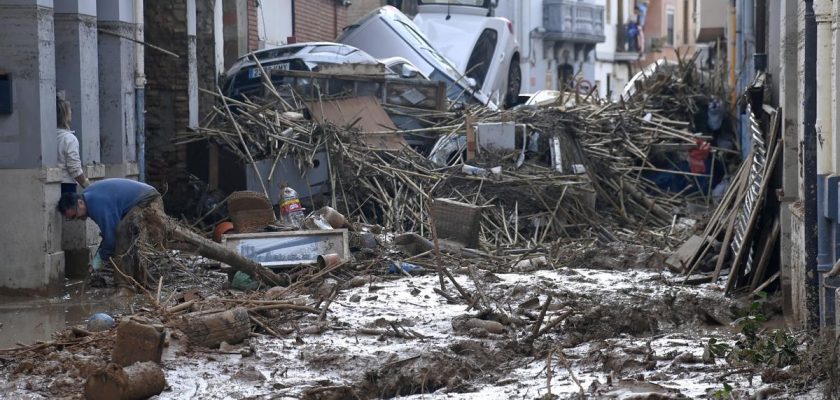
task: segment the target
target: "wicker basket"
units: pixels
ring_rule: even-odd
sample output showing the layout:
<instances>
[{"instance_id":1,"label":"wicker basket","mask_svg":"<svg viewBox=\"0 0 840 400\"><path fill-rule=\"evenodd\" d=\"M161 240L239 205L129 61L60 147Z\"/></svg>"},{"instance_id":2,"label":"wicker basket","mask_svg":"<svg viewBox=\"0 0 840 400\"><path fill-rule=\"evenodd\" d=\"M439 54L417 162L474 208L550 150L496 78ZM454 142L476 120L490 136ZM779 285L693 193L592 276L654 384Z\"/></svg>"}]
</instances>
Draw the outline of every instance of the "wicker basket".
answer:
<instances>
[{"instance_id":1,"label":"wicker basket","mask_svg":"<svg viewBox=\"0 0 840 400\"><path fill-rule=\"evenodd\" d=\"M228 201L228 208L230 217L234 227L234 231L238 233L247 233L259 231L276 220L276 218L270 201L263 194L250 191L241 191L232 193Z\"/></svg>"}]
</instances>

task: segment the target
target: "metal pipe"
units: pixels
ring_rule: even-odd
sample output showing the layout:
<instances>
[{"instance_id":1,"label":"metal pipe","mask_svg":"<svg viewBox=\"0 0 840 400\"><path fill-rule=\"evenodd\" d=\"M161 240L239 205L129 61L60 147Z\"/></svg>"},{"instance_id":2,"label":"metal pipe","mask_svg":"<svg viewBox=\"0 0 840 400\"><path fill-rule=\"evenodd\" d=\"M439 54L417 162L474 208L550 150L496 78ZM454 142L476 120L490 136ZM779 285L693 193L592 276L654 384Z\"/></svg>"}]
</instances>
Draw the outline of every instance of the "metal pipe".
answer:
<instances>
[{"instance_id":1,"label":"metal pipe","mask_svg":"<svg viewBox=\"0 0 840 400\"><path fill-rule=\"evenodd\" d=\"M755 52L759 54L766 54L766 41L767 43L766 31L767 5L766 0L755 0L754 5L754 16L755 38Z\"/></svg>"},{"instance_id":2,"label":"metal pipe","mask_svg":"<svg viewBox=\"0 0 840 400\"><path fill-rule=\"evenodd\" d=\"M736 85L736 72L737 48L736 43L737 17L736 0L730 0L730 16L728 37L729 61L729 77L730 99L730 106L734 109L736 105L737 94Z\"/></svg>"},{"instance_id":3,"label":"metal pipe","mask_svg":"<svg viewBox=\"0 0 840 400\"><path fill-rule=\"evenodd\" d=\"M814 330L819 329L820 317L819 290L817 262L817 176L816 147L817 137L816 132L817 108L817 29L814 8L814 0L805 0L805 10L804 19L805 29L803 90L804 88L803 115L804 138L803 151L803 179L804 233L806 301L807 313L807 325L809 329Z\"/></svg>"},{"instance_id":4,"label":"metal pipe","mask_svg":"<svg viewBox=\"0 0 840 400\"><path fill-rule=\"evenodd\" d=\"M755 34L755 52L753 58L753 62L756 72L767 70L767 36L766 32L767 22L767 5L766 0L755 0L754 5L754 23L753 23Z\"/></svg>"},{"instance_id":5,"label":"metal pipe","mask_svg":"<svg viewBox=\"0 0 840 400\"><path fill-rule=\"evenodd\" d=\"M826 178L832 174L833 155L832 150L832 87L828 84L820 84L817 88L817 118L815 127L817 134L817 218L818 245L817 262L819 271L829 271L832 266L829 221L823 212L825 205ZM832 65L832 0L815 0L814 6L817 35L817 58L816 62L817 82L831 82L833 74Z\"/></svg>"},{"instance_id":6,"label":"metal pipe","mask_svg":"<svg viewBox=\"0 0 840 400\"><path fill-rule=\"evenodd\" d=\"M141 43L144 41L144 22L143 20L144 0L134 0L134 28L135 50L135 134L136 160L138 167L138 180L142 182L146 182L145 153L145 122L144 118L145 106L145 89L146 79L144 69L144 47Z\"/></svg>"}]
</instances>

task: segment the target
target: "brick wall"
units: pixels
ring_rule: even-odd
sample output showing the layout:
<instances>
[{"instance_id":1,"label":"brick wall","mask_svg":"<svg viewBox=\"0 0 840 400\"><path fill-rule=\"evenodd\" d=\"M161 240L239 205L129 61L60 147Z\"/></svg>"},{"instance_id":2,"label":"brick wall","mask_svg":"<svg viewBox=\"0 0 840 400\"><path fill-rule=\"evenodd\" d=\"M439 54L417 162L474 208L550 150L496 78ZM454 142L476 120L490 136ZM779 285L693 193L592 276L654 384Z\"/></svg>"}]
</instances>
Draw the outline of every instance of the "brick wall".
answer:
<instances>
[{"instance_id":1,"label":"brick wall","mask_svg":"<svg viewBox=\"0 0 840 400\"><path fill-rule=\"evenodd\" d=\"M177 188L181 182L175 171L186 169L185 148L172 146L172 142L178 130L188 125L189 108L188 103L188 78L187 74L188 50L186 27L186 0L173 0L165 2L146 2L144 12L145 40L172 51L181 57L177 58L159 52L146 50L145 55L145 70L147 78L146 93L146 112L145 117L147 181L169 197L173 188Z\"/></svg>"},{"instance_id":2,"label":"brick wall","mask_svg":"<svg viewBox=\"0 0 840 400\"><path fill-rule=\"evenodd\" d=\"M366 15L373 10L383 6L386 4L386 0L354 0L351 5L347 9L347 16L346 20L348 24L354 23Z\"/></svg>"},{"instance_id":3,"label":"brick wall","mask_svg":"<svg viewBox=\"0 0 840 400\"><path fill-rule=\"evenodd\" d=\"M247 0L247 24L248 46L248 51L253 51L259 49L259 40L257 20L257 13L256 0Z\"/></svg>"},{"instance_id":4,"label":"brick wall","mask_svg":"<svg viewBox=\"0 0 840 400\"><path fill-rule=\"evenodd\" d=\"M295 20L294 34L297 38L298 42L321 41L333 41L347 24L347 7L335 0L308 0L304 1L296 1L294 6Z\"/></svg>"},{"instance_id":5,"label":"brick wall","mask_svg":"<svg viewBox=\"0 0 840 400\"><path fill-rule=\"evenodd\" d=\"M146 40L178 54L178 58L148 49L145 54L147 82L146 89L146 157L147 181L165 194L164 201L168 212L178 216L182 213L181 206L190 195L188 191L188 160L190 152L207 152L199 148L173 145L173 141L180 133L185 131L189 123L188 82L188 42L186 20L186 0L166 1L145 1L145 36ZM198 72L198 84L200 88L215 89L215 80L213 21L214 2L223 0L196 0L196 60ZM199 121L214 102L213 97L199 93Z\"/></svg>"}]
</instances>

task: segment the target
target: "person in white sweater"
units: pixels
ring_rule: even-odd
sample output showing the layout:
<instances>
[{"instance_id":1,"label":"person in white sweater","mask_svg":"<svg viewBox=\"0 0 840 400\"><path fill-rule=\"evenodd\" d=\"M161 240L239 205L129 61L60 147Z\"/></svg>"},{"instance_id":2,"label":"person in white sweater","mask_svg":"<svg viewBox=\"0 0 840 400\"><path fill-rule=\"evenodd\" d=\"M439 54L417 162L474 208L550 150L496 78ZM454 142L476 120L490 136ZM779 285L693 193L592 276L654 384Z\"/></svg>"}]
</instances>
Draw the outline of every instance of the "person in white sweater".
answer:
<instances>
[{"instance_id":1,"label":"person in white sweater","mask_svg":"<svg viewBox=\"0 0 840 400\"><path fill-rule=\"evenodd\" d=\"M77 191L76 186L77 183L84 188L90 185L89 179L85 176L80 159L78 139L70 129L72 117L72 112L69 102L59 97L56 98L57 110L57 118L58 164L63 170L63 177L61 187L61 193Z\"/></svg>"}]
</instances>

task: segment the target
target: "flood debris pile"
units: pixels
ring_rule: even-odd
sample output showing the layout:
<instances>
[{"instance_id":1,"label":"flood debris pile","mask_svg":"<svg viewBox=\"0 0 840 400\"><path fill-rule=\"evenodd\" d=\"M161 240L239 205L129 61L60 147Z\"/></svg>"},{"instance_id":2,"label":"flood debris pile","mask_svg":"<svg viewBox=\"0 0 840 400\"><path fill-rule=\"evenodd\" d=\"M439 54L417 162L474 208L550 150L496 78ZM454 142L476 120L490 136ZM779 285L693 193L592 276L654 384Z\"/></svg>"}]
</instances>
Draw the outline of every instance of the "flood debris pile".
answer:
<instances>
[{"instance_id":1,"label":"flood debris pile","mask_svg":"<svg viewBox=\"0 0 840 400\"><path fill-rule=\"evenodd\" d=\"M714 172L702 168L708 163L711 137L702 131L695 118L713 98L690 60L683 60L664 72L652 74L635 95L617 104L571 93L559 93L549 106L508 111L491 111L480 106L442 107L441 102L407 104L403 96L362 97L362 90L309 98L292 85L274 87L265 82L262 94L237 100L219 95L220 102L203 128L182 140L210 139L236 154L256 172L267 197L280 160L292 157L303 172L314 166L316 153L326 151L329 164L329 186L327 192L333 207L351 219L379 225L392 232L415 232L429 238L428 206L433 198L448 198L482 208L479 232L481 250L489 252L518 251L564 241L584 239L601 242L646 240L670 246L679 243L680 237L673 238L677 214L685 214L687 202L710 203ZM348 77L310 72L310 76L332 82ZM256 168L255 161L263 158L271 165L267 175ZM694 156L703 171L687 168Z\"/></svg>"},{"instance_id":2,"label":"flood debris pile","mask_svg":"<svg viewBox=\"0 0 840 400\"><path fill-rule=\"evenodd\" d=\"M749 293L756 295L777 283L781 272L771 262L780 234L778 206L768 190L781 163L780 111L772 108L760 112L748 107L748 112L753 145L753 149L732 178L727 190L723 195L720 202L708 217L703 232L692 236L683 243L672 258L674 268L687 274L686 280L695 283L716 282L724 276L726 293Z\"/></svg>"}]
</instances>

